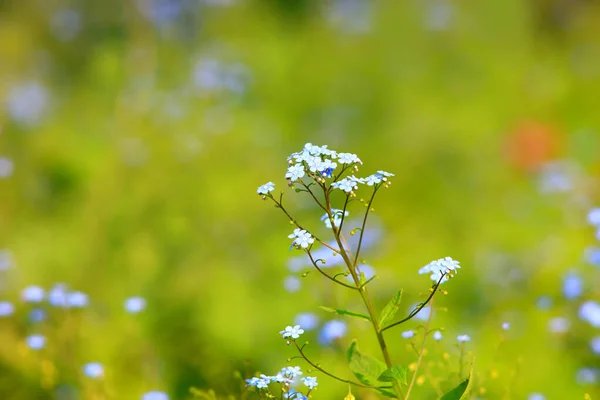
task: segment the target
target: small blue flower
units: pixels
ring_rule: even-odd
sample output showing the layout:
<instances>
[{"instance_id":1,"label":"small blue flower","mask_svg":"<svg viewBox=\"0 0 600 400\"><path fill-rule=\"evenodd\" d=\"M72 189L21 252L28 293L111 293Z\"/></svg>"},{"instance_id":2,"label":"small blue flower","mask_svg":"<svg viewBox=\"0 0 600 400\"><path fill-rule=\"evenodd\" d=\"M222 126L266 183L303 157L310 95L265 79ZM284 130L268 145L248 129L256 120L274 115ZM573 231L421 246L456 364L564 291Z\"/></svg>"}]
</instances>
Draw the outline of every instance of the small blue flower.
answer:
<instances>
[{"instance_id":1,"label":"small blue flower","mask_svg":"<svg viewBox=\"0 0 600 400\"><path fill-rule=\"evenodd\" d=\"M550 309L552 307L553 303L552 298L548 296L540 296L537 300L537 305L538 309L543 310L545 311Z\"/></svg>"},{"instance_id":2,"label":"small blue flower","mask_svg":"<svg viewBox=\"0 0 600 400\"><path fill-rule=\"evenodd\" d=\"M142 400L169 400L169 396L164 392L160 391L151 391L146 393L142 396Z\"/></svg>"},{"instance_id":3,"label":"small blue flower","mask_svg":"<svg viewBox=\"0 0 600 400\"><path fill-rule=\"evenodd\" d=\"M289 167L285 176L285 178L289 179L289 181L293 182L305 176L305 169L304 165L300 164L296 164Z\"/></svg>"},{"instance_id":4,"label":"small blue flower","mask_svg":"<svg viewBox=\"0 0 600 400\"><path fill-rule=\"evenodd\" d=\"M457 340L459 343L468 342L471 340L470 336L465 334L457 336Z\"/></svg>"},{"instance_id":5,"label":"small blue flower","mask_svg":"<svg viewBox=\"0 0 600 400\"><path fill-rule=\"evenodd\" d=\"M328 345L334 340L342 337L346 334L347 326L345 322L341 320L331 320L324 324L319 334L318 338L320 345Z\"/></svg>"},{"instance_id":6,"label":"small blue flower","mask_svg":"<svg viewBox=\"0 0 600 400\"><path fill-rule=\"evenodd\" d=\"M10 269L13 264L12 256L10 252L7 250L0 250L0 271L5 271L9 269Z\"/></svg>"},{"instance_id":7,"label":"small blue flower","mask_svg":"<svg viewBox=\"0 0 600 400\"><path fill-rule=\"evenodd\" d=\"M577 371L576 378L577 382L581 385L593 385L597 383L600 377L600 370L597 368L583 367L585 368L581 368Z\"/></svg>"},{"instance_id":8,"label":"small blue flower","mask_svg":"<svg viewBox=\"0 0 600 400\"><path fill-rule=\"evenodd\" d=\"M92 363L88 363L83 366L83 373L87 376L94 379L102 377L104 374L104 370L103 365L97 362L90 362Z\"/></svg>"},{"instance_id":9,"label":"small blue flower","mask_svg":"<svg viewBox=\"0 0 600 400\"><path fill-rule=\"evenodd\" d=\"M385 178L386 177L391 177L395 176L395 174L380 170L376 172L381 175L381 176Z\"/></svg>"},{"instance_id":10,"label":"small blue flower","mask_svg":"<svg viewBox=\"0 0 600 400\"><path fill-rule=\"evenodd\" d=\"M433 334L433 339L437 341L443 340L442 339L443 337L441 332L439 331L435 331Z\"/></svg>"},{"instance_id":11,"label":"small blue flower","mask_svg":"<svg viewBox=\"0 0 600 400\"><path fill-rule=\"evenodd\" d=\"M303 374L300 367L298 366L294 366L296 367L287 366L289 367L284 367L281 371L282 374L288 377L289 377L289 379L293 380L302 375L304 375Z\"/></svg>"},{"instance_id":12,"label":"small blue flower","mask_svg":"<svg viewBox=\"0 0 600 400\"><path fill-rule=\"evenodd\" d=\"M297 314L294 320L295 324L302 326L304 330L311 330L316 328L318 324L319 320L319 319L315 314L306 312L308 313L303 313Z\"/></svg>"},{"instance_id":13,"label":"small blue flower","mask_svg":"<svg viewBox=\"0 0 600 400\"><path fill-rule=\"evenodd\" d=\"M244 380L246 381L246 386L256 387L258 383L261 379L257 377L253 377L249 379Z\"/></svg>"},{"instance_id":14,"label":"small blue flower","mask_svg":"<svg viewBox=\"0 0 600 400\"><path fill-rule=\"evenodd\" d=\"M284 330L280 331L280 335L281 334L283 338L287 338L291 337L293 339L298 339L300 335L304 333L304 330L299 326L301 325L297 325L293 326L287 326Z\"/></svg>"},{"instance_id":15,"label":"small blue flower","mask_svg":"<svg viewBox=\"0 0 600 400\"><path fill-rule=\"evenodd\" d=\"M5 317L9 316L13 314L15 309L13 304L11 302L5 301L1 301L0 304L0 317Z\"/></svg>"},{"instance_id":16,"label":"small blue flower","mask_svg":"<svg viewBox=\"0 0 600 400\"><path fill-rule=\"evenodd\" d=\"M270 379L269 379L262 378L257 381L256 386L259 389L263 389L267 388L270 382Z\"/></svg>"},{"instance_id":17,"label":"small blue flower","mask_svg":"<svg viewBox=\"0 0 600 400\"><path fill-rule=\"evenodd\" d=\"M283 397L287 399L298 400L307 400L306 396L304 396L301 392L297 392L297 391L291 388L288 392L283 394Z\"/></svg>"},{"instance_id":18,"label":"small blue flower","mask_svg":"<svg viewBox=\"0 0 600 400\"><path fill-rule=\"evenodd\" d=\"M42 335L36 334L32 334L34 335L27 336L26 339L25 338L28 347L33 350L38 350L42 349L45 345L46 341L46 338Z\"/></svg>"},{"instance_id":19,"label":"small blue flower","mask_svg":"<svg viewBox=\"0 0 600 400\"><path fill-rule=\"evenodd\" d=\"M283 284L284 282L284 287L288 292L293 293L299 291L301 287L301 281L298 277L291 275L285 278Z\"/></svg>"},{"instance_id":20,"label":"small blue flower","mask_svg":"<svg viewBox=\"0 0 600 400\"><path fill-rule=\"evenodd\" d=\"M366 179L366 183L368 186L372 186L376 184L378 184L382 182L382 178L380 174L375 174L368 176Z\"/></svg>"},{"instance_id":21,"label":"small blue flower","mask_svg":"<svg viewBox=\"0 0 600 400\"><path fill-rule=\"evenodd\" d=\"M344 178L336 182L333 182L331 185L333 188L341 190L347 193L351 193L354 191L353 190L357 189L355 182L355 181L351 180L347 178Z\"/></svg>"},{"instance_id":22,"label":"small blue flower","mask_svg":"<svg viewBox=\"0 0 600 400\"><path fill-rule=\"evenodd\" d=\"M44 300L45 294L45 290L38 286L28 286L21 292L21 296L23 301L33 303L38 303Z\"/></svg>"},{"instance_id":23,"label":"small blue flower","mask_svg":"<svg viewBox=\"0 0 600 400\"><path fill-rule=\"evenodd\" d=\"M510 329L510 324L509 322L505 322L503 323L502 324L502 329L506 331Z\"/></svg>"},{"instance_id":24,"label":"small blue flower","mask_svg":"<svg viewBox=\"0 0 600 400\"><path fill-rule=\"evenodd\" d=\"M411 338L415 336L415 332L413 330L409 330L401 333L401 336L406 339L407 339Z\"/></svg>"},{"instance_id":25,"label":"small blue flower","mask_svg":"<svg viewBox=\"0 0 600 400\"><path fill-rule=\"evenodd\" d=\"M271 192L274 191L275 187L274 183L272 182L267 182L267 183L262 185L258 187L257 192L257 194L264 195L266 195Z\"/></svg>"},{"instance_id":26,"label":"small blue flower","mask_svg":"<svg viewBox=\"0 0 600 400\"><path fill-rule=\"evenodd\" d=\"M317 379L316 377L306 377L302 379L302 381L304 384L306 386L311 390L318 386Z\"/></svg>"},{"instance_id":27,"label":"small blue flower","mask_svg":"<svg viewBox=\"0 0 600 400\"><path fill-rule=\"evenodd\" d=\"M138 313L144 310L146 306L146 301L143 297L135 296L136 297L131 297L127 299L126 300L124 306L127 312L132 313Z\"/></svg>"}]
</instances>

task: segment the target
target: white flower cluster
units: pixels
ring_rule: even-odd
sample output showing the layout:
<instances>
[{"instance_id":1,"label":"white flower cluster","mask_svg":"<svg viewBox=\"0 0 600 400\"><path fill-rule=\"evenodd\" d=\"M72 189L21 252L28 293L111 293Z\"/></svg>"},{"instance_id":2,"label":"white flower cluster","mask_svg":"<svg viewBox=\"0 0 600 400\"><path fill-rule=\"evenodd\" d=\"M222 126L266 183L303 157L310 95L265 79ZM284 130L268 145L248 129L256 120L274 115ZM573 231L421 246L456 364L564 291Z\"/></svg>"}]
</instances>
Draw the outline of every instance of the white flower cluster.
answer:
<instances>
[{"instance_id":1,"label":"white flower cluster","mask_svg":"<svg viewBox=\"0 0 600 400\"><path fill-rule=\"evenodd\" d=\"M430 274L431 280L436 282L441 279L441 283L445 282L456 273L458 268L460 268L459 262L454 260L450 257L445 257L431 262L425 266L418 270L419 274ZM442 275L444 275L443 280Z\"/></svg>"},{"instance_id":2,"label":"white flower cluster","mask_svg":"<svg viewBox=\"0 0 600 400\"><path fill-rule=\"evenodd\" d=\"M287 389L286 393L283 394L284 398L289 399L305 400L308 398L303 393L299 392L289 387L300 378L303 384L310 390L314 389L318 384L316 377L309 377L299 378L303 374L300 367L296 366L297 367L285 367L275 375L269 376L262 374L258 377L254 377L246 380L247 386L254 387L258 389L264 389L268 390L269 384L273 383L284 384Z\"/></svg>"}]
</instances>

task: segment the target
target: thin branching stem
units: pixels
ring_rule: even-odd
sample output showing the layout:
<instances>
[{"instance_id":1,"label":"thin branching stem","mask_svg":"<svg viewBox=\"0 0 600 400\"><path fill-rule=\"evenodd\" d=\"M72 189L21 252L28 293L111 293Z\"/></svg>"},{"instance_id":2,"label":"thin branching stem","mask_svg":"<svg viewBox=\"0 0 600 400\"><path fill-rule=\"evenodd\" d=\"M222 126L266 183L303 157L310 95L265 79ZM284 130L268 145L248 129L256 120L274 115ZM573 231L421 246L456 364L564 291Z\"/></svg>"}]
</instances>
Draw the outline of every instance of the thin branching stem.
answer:
<instances>
[{"instance_id":1,"label":"thin branching stem","mask_svg":"<svg viewBox=\"0 0 600 400\"><path fill-rule=\"evenodd\" d=\"M339 377L325 370L317 364L310 360L305 354L303 350L304 346L300 347L294 339L292 341L303 359L310 365L314 368L326 375L341 382L342 382L360 387L367 388L378 388L374 386L365 385L360 383L345 379Z\"/></svg>"},{"instance_id":2,"label":"thin branching stem","mask_svg":"<svg viewBox=\"0 0 600 400\"><path fill-rule=\"evenodd\" d=\"M358 290L356 287L337 280L336 278L329 275L320 268L310 252L311 251L307 251L308 257L309 255L310 260L317 271L321 273L322 275L336 283L353 290Z\"/></svg>"},{"instance_id":3,"label":"thin branching stem","mask_svg":"<svg viewBox=\"0 0 600 400\"><path fill-rule=\"evenodd\" d=\"M421 345L419 351L419 353L414 371L411 381L407 389L406 395L403 400L408 400L412 389L416 381L420 366L422 362L423 357L425 350L425 345L429 331L430 326L433 314L433 312L431 312L428 317L427 322L425 326L425 331ZM433 304L433 299L431 299L431 304Z\"/></svg>"},{"instance_id":4,"label":"thin branching stem","mask_svg":"<svg viewBox=\"0 0 600 400\"><path fill-rule=\"evenodd\" d=\"M354 257L354 263L353 265L355 269L358 264L358 262L362 245L363 238L366 224L371 207L375 196L378 190L379 186L376 186L370 199L367 206L360 231L360 234L358 243L356 253Z\"/></svg>"},{"instance_id":5,"label":"thin branching stem","mask_svg":"<svg viewBox=\"0 0 600 400\"><path fill-rule=\"evenodd\" d=\"M417 315L433 298L435 294L446 274L444 272L441 277L435 285L431 288L431 292L428 298L422 303L417 306L408 316L401 320L393 323L381 329L382 332L396 326L401 324L411 319Z\"/></svg>"}]
</instances>

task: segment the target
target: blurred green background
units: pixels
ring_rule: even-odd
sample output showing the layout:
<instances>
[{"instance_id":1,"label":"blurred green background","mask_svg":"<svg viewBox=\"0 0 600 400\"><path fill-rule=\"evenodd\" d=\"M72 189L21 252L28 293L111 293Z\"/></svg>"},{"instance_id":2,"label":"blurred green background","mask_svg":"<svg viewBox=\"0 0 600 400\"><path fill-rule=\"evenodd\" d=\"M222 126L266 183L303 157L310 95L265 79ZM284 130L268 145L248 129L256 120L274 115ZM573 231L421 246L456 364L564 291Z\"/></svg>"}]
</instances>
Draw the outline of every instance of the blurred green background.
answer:
<instances>
[{"instance_id":1,"label":"blurred green background","mask_svg":"<svg viewBox=\"0 0 600 400\"><path fill-rule=\"evenodd\" d=\"M593 1L455 1L265 0L0 1L0 268L0 299L15 304L14 314L0 318L0 399L136 399L149 390L164 390L174 399L189 399L189 388L213 389L221 396L242 397L243 377L278 371L294 353L277 334L301 312L314 312L322 324L332 318L317 306L360 308L360 304L313 273L304 278L288 269L291 229L284 215L256 195L256 187L270 180L285 189L286 157L308 142L358 154L364 163L360 176L382 169L396 174L391 187L376 198L374 222L383 235L364 255L380 277L370 288L381 308L397 288L404 288L404 311L426 295L430 282L416 271L431 260L450 255L464 265L457 277L445 285L448 295L438 298L434 325L445 328L445 340L425 358L433 365L449 354L449 366L434 371L445 389L458 383L455 336L467 332L473 340L466 347L477 357L474 399L523 399L537 391L552 399L600 398L598 370L581 379L581 368L599 368L600 358L590 350L589 341L598 332L577 317L581 301L600 298L598 270L585 260L585 250L594 244L594 230L585 224L588 210L599 203L600 139L600 3ZM50 289L59 282L89 295L89 307L71 311L46 305L47 321L33 323L21 291L30 284ZM361 347L378 355L369 326L349 320L347 334L329 346L318 346L317 332L307 332L310 354L325 367L349 378L343 355L353 336L361 338ZM325 236L318 209L304 196L288 191L286 200L297 218ZM386 335L396 362L410 364L416 359L398 330ZM314 398L342 399L348 388L316 373L320 383ZM574 298L564 298L563 283L570 270L582 279L584 291ZM126 313L122 303L131 296L144 296L148 306L139 314ZM104 364L104 379L85 378L80 367L91 360ZM32 333L45 334L48 343L41 351L28 350L23 338ZM290 293L282 283L290 274L300 278L301 289ZM437 398L428 383L418 387L414 399ZM570 322L568 330L551 328L557 316ZM374 398L372 394L354 391L358 399ZM499 328L504 320L512 323L509 332Z\"/></svg>"}]
</instances>

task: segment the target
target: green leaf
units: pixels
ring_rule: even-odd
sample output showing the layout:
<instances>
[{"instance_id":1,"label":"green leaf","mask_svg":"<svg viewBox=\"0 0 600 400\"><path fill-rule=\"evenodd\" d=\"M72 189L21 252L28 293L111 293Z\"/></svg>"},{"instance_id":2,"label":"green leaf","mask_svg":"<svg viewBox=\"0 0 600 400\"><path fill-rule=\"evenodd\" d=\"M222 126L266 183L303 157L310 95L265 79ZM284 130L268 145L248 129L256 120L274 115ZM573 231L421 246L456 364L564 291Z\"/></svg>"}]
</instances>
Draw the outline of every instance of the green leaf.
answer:
<instances>
[{"instance_id":1,"label":"green leaf","mask_svg":"<svg viewBox=\"0 0 600 400\"><path fill-rule=\"evenodd\" d=\"M393 297L384 308L381 313L379 320L379 326L384 327L391 322L399 308L401 300L402 294L402 290L398 290Z\"/></svg>"},{"instance_id":2,"label":"green leaf","mask_svg":"<svg viewBox=\"0 0 600 400\"><path fill-rule=\"evenodd\" d=\"M446 393L440 400L464 400L468 394L471 389L471 380L473 372L473 365L472 363L468 378L453 389Z\"/></svg>"},{"instance_id":3,"label":"green leaf","mask_svg":"<svg viewBox=\"0 0 600 400\"><path fill-rule=\"evenodd\" d=\"M371 386L378 386L381 384L377 379L387 368L384 363L369 355L361 353L358 348L356 339L354 340L349 349L347 355L349 367L359 381L360 381L364 384Z\"/></svg>"},{"instance_id":4,"label":"green leaf","mask_svg":"<svg viewBox=\"0 0 600 400\"><path fill-rule=\"evenodd\" d=\"M393 366L382 373L377 379L381 382L390 382L399 381L400 383L407 384L408 367L404 366Z\"/></svg>"},{"instance_id":5,"label":"green leaf","mask_svg":"<svg viewBox=\"0 0 600 400\"><path fill-rule=\"evenodd\" d=\"M319 307L325 311L333 313L340 315L346 315L365 320L370 321L372 320L366 315L346 310L340 309L336 309L324 306Z\"/></svg>"},{"instance_id":6,"label":"green leaf","mask_svg":"<svg viewBox=\"0 0 600 400\"><path fill-rule=\"evenodd\" d=\"M387 397L393 398L397 398L397 395L389 388L377 388L376 390Z\"/></svg>"}]
</instances>

